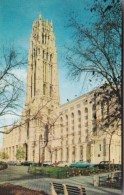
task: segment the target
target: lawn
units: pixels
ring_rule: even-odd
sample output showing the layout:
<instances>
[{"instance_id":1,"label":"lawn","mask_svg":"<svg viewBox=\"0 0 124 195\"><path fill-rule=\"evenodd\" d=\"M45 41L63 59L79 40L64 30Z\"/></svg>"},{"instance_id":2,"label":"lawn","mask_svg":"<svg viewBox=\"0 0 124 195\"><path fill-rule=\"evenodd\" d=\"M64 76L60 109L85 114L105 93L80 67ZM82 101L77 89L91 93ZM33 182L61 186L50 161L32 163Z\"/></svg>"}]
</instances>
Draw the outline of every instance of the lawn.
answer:
<instances>
[{"instance_id":1,"label":"lawn","mask_svg":"<svg viewBox=\"0 0 124 195\"><path fill-rule=\"evenodd\" d=\"M29 173L33 174L37 174L41 175L45 177L56 178L61 178L59 179L64 178L76 176L83 175L89 176L88 175L100 173L105 172L105 170L99 170L96 168L79 168L63 167L52 167L48 166L50 167L30 167L29 169Z\"/></svg>"}]
</instances>

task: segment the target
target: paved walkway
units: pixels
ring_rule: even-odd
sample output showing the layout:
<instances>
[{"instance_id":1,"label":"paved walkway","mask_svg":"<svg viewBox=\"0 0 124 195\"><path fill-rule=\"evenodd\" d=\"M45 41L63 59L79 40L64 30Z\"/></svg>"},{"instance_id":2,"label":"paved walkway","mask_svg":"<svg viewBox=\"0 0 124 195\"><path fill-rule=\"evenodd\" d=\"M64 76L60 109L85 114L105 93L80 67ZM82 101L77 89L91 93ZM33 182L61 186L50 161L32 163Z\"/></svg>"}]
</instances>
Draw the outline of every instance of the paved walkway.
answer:
<instances>
[{"instance_id":1,"label":"paved walkway","mask_svg":"<svg viewBox=\"0 0 124 195\"><path fill-rule=\"evenodd\" d=\"M76 185L81 185L85 187L87 192L87 195L121 195L121 191L116 189L112 189L100 187L94 187L93 184L93 176L81 176L64 179L58 179L44 178L37 176L33 176L27 173L27 167L9 167L8 169L0 172L0 183L9 183L22 186L27 188L40 191L42 190L50 194L50 182L53 181L54 181L67 184Z\"/></svg>"}]
</instances>

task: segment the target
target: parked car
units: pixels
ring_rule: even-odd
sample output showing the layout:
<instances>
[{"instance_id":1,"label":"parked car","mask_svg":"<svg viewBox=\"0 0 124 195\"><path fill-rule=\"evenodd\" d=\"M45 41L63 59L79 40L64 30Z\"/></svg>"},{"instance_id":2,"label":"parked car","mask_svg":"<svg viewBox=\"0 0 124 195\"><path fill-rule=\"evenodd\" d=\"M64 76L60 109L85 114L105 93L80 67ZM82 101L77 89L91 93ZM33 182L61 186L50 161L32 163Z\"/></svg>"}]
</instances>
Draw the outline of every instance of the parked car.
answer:
<instances>
[{"instance_id":1,"label":"parked car","mask_svg":"<svg viewBox=\"0 0 124 195\"><path fill-rule=\"evenodd\" d=\"M7 164L11 166L17 166L21 165L21 163L17 161L8 161Z\"/></svg>"},{"instance_id":2,"label":"parked car","mask_svg":"<svg viewBox=\"0 0 124 195\"><path fill-rule=\"evenodd\" d=\"M52 162L50 161L44 161L43 166L47 167L45 166L51 166L52 164Z\"/></svg>"},{"instance_id":3,"label":"parked car","mask_svg":"<svg viewBox=\"0 0 124 195\"><path fill-rule=\"evenodd\" d=\"M70 163L66 162L62 161L64 162L61 162L56 166L61 167L69 167Z\"/></svg>"},{"instance_id":4,"label":"parked car","mask_svg":"<svg viewBox=\"0 0 124 195\"><path fill-rule=\"evenodd\" d=\"M29 161L24 161L26 162L22 162L21 165L25 166L29 166L33 164L33 162Z\"/></svg>"},{"instance_id":5,"label":"parked car","mask_svg":"<svg viewBox=\"0 0 124 195\"><path fill-rule=\"evenodd\" d=\"M56 160L53 164L52 162L52 166L57 166L64 161L60 161L56 162Z\"/></svg>"},{"instance_id":6,"label":"parked car","mask_svg":"<svg viewBox=\"0 0 124 195\"><path fill-rule=\"evenodd\" d=\"M86 161L78 161L78 162L70 164L70 167L74 167L81 168L93 167L95 164L90 163Z\"/></svg>"},{"instance_id":7,"label":"parked car","mask_svg":"<svg viewBox=\"0 0 124 195\"><path fill-rule=\"evenodd\" d=\"M3 161L0 161L0 170L1 170L8 167L7 163Z\"/></svg>"},{"instance_id":8,"label":"parked car","mask_svg":"<svg viewBox=\"0 0 124 195\"><path fill-rule=\"evenodd\" d=\"M119 164L114 164L110 161L102 161L98 164L94 165L94 167L96 167L100 169L109 169L109 167L110 165L110 168L114 168L120 170L121 170L121 165Z\"/></svg>"},{"instance_id":9,"label":"parked car","mask_svg":"<svg viewBox=\"0 0 124 195\"><path fill-rule=\"evenodd\" d=\"M41 163L32 163L32 165L30 166L37 167L42 166L39 164Z\"/></svg>"}]
</instances>

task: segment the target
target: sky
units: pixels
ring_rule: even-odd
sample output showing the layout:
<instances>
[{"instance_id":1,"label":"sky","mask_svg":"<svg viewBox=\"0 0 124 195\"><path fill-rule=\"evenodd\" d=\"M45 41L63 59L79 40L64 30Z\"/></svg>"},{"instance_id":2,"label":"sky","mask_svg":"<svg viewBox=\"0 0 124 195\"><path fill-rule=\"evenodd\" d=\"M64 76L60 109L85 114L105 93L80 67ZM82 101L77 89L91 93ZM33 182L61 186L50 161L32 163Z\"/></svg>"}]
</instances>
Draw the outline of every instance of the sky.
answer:
<instances>
[{"instance_id":1,"label":"sky","mask_svg":"<svg viewBox=\"0 0 124 195\"><path fill-rule=\"evenodd\" d=\"M73 43L71 39L71 31L67 27L69 15L73 12L77 13L81 21L86 19L90 21L89 12L84 9L87 3L91 4L93 0L34 0L0 0L0 43L1 47L4 44L14 42L15 46L20 48L26 53L28 53L30 36L31 36L33 22L38 18L39 14L41 14L44 20L48 19L49 23L51 20L53 23L56 40L56 44L58 57L59 81L60 96L61 104L66 103L67 99L71 100L78 96L80 96L93 88L93 85L89 86L85 85L82 89L84 77L78 82L70 80L67 76L67 70L65 67L66 60L65 57L65 45ZM26 87L26 79L27 67L24 67L24 69L17 73L22 77L24 81ZM0 140L0 145L2 142Z\"/></svg>"}]
</instances>

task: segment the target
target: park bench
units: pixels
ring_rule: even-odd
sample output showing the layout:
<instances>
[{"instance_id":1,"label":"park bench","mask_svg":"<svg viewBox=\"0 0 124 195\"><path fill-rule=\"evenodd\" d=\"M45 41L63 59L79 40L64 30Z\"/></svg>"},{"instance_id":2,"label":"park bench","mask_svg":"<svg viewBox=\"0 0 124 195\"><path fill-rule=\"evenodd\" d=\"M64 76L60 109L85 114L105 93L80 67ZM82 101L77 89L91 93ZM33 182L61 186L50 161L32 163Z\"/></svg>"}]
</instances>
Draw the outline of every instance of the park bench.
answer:
<instances>
[{"instance_id":1,"label":"park bench","mask_svg":"<svg viewBox=\"0 0 124 195\"><path fill-rule=\"evenodd\" d=\"M81 187L69 185L58 183L52 182L51 185L51 195L86 195L86 191L84 187L83 189L82 185Z\"/></svg>"},{"instance_id":2,"label":"park bench","mask_svg":"<svg viewBox=\"0 0 124 195\"><path fill-rule=\"evenodd\" d=\"M67 193L68 191L67 195L86 195L86 191L85 188L81 187L83 186L80 187L68 185L66 185Z\"/></svg>"}]
</instances>

